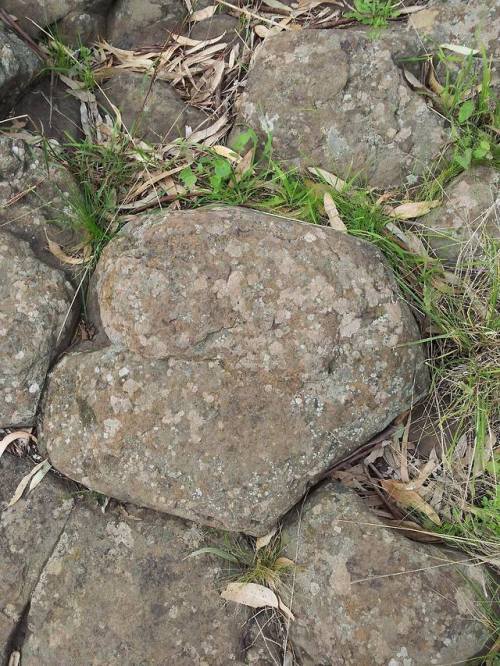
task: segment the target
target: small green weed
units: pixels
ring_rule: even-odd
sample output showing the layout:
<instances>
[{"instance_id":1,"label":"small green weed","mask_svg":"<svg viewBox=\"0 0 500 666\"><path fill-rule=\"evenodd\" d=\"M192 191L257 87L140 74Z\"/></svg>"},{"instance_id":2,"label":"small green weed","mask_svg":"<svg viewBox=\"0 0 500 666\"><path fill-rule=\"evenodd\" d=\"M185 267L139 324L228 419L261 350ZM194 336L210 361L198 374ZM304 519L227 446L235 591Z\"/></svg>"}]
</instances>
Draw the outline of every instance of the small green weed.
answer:
<instances>
[{"instance_id":1,"label":"small green weed","mask_svg":"<svg viewBox=\"0 0 500 666\"><path fill-rule=\"evenodd\" d=\"M398 18L399 14L397 7L399 3L392 0L354 0L354 5L353 10L345 15L346 18L352 18L362 24L371 26L377 31L387 26L390 19Z\"/></svg>"},{"instance_id":2,"label":"small green weed","mask_svg":"<svg viewBox=\"0 0 500 666\"><path fill-rule=\"evenodd\" d=\"M280 533L276 533L268 544L258 549L254 540L249 537L225 535L223 546L204 547L192 553L190 557L206 554L215 556L229 563L228 578L235 581L245 583L255 583L277 590L286 583L286 578L295 571L296 566L292 561L283 555L285 546Z\"/></svg>"},{"instance_id":3,"label":"small green weed","mask_svg":"<svg viewBox=\"0 0 500 666\"><path fill-rule=\"evenodd\" d=\"M79 45L75 50L64 44L58 36L56 32L48 33L48 38L46 43L47 57L47 63L43 69L41 74L51 73L62 75L81 82L83 88L89 90L94 90L96 86L96 82L93 70L93 51L84 45Z\"/></svg>"}]
</instances>

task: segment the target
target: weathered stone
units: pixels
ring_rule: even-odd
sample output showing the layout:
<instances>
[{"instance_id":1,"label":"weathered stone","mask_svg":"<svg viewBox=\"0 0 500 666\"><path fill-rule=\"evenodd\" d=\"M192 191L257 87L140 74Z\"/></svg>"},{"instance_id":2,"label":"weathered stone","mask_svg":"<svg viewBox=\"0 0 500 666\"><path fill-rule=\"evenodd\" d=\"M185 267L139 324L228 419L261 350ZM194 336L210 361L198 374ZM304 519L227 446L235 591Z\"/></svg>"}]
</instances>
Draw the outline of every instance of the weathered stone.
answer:
<instances>
[{"instance_id":1,"label":"weathered stone","mask_svg":"<svg viewBox=\"0 0 500 666\"><path fill-rule=\"evenodd\" d=\"M68 143L68 135L77 140L83 137L81 125L80 103L76 98L69 94L66 86L58 80L44 79L35 85L32 89L25 93L17 103L13 112L15 116L27 115L29 119L28 128L50 139L57 139L61 144Z\"/></svg>"},{"instance_id":2,"label":"weathered stone","mask_svg":"<svg viewBox=\"0 0 500 666\"><path fill-rule=\"evenodd\" d=\"M379 252L370 245L332 230L238 208L219 208L144 216L128 226L106 247L95 273L102 325L114 348L65 356L50 376L39 440L58 470L100 492L212 525L257 534L265 532L302 496L307 486L339 456L368 440L425 391L427 377L420 346L405 344L417 338L417 327L405 304L397 296L395 283Z\"/></svg>"},{"instance_id":3,"label":"weathered stone","mask_svg":"<svg viewBox=\"0 0 500 666\"><path fill-rule=\"evenodd\" d=\"M33 466L27 459L20 459L5 453L0 460L0 652L0 656L3 660L7 657L6 650L10 637L28 602L46 561L54 548L63 530L73 503L63 485L50 476L46 476L43 482L35 491L8 509L7 505L14 493L18 484Z\"/></svg>"},{"instance_id":4,"label":"weathered stone","mask_svg":"<svg viewBox=\"0 0 500 666\"><path fill-rule=\"evenodd\" d=\"M7 232L0 231L0 363L2 370L0 377L0 428L32 424L49 365L62 345L66 343L74 321L71 315L72 307L73 289L60 271L43 263L35 257L28 243Z\"/></svg>"},{"instance_id":5,"label":"weathered stone","mask_svg":"<svg viewBox=\"0 0 500 666\"><path fill-rule=\"evenodd\" d=\"M440 0L432 0L420 11L409 16L406 31L411 40L419 40L421 47L435 47L443 43L450 43L475 48L482 46L487 50L488 55L498 57L499 53L500 15L500 7L497 0L448 0L444 3Z\"/></svg>"},{"instance_id":6,"label":"weathered stone","mask_svg":"<svg viewBox=\"0 0 500 666\"><path fill-rule=\"evenodd\" d=\"M30 243L34 253L46 263L64 270L70 275L75 272L66 264L61 263L53 254L48 251L47 236L65 248L70 248L83 240L82 231L76 228L69 204L69 198L78 197L78 190L70 174L62 167L52 162L47 162L47 156L41 148L29 145L24 141L0 135L0 228L22 238Z\"/></svg>"},{"instance_id":7,"label":"weathered stone","mask_svg":"<svg viewBox=\"0 0 500 666\"><path fill-rule=\"evenodd\" d=\"M92 507L79 505L73 512L64 532L49 560L33 594L28 620L28 635L23 647L23 666L49 666L67 664L83 666L100 663L109 666L135 665L162 666L167 662L181 666L230 665L242 664L239 640L247 615L243 608L225 605L217 588L221 571L219 561L207 557L185 558L192 552L208 543L199 529L153 512L130 509L130 517L115 510L103 514Z\"/></svg>"},{"instance_id":8,"label":"weathered stone","mask_svg":"<svg viewBox=\"0 0 500 666\"><path fill-rule=\"evenodd\" d=\"M384 525L353 492L335 484L329 484L313 493L301 507L300 515L289 520L282 534L287 544L286 554L299 563L294 577L292 610L296 615L296 621L290 624L289 638L301 666L324 664L355 664L359 666L405 666L424 666L465 661L477 654L488 638L488 632L471 611L477 598L466 576L476 581L481 572L476 565L457 564L457 560L471 561L467 556L408 540Z\"/></svg>"},{"instance_id":9,"label":"weathered stone","mask_svg":"<svg viewBox=\"0 0 500 666\"><path fill-rule=\"evenodd\" d=\"M108 99L120 109L123 122L131 133L147 141L155 143L180 137L185 138L187 125L194 130L200 126L206 118L205 114L200 110L188 105L170 84L161 80L155 80L151 86L151 78L143 74L131 72L124 72L114 76L104 84L103 88ZM101 95L100 100L103 106L108 107L105 98Z\"/></svg>"},{"instance_id":10,"label":"weathered stone","mask_svg":"<svg viewBox=\"0 0 500 666\"><path fill-rule=\"evenodd\" d=\"M107 39L107 18L105 14L99 13L77 11L73 11L64 17L57 25L57 33L60 39L66 44L76 47L82 45L88 45L101 39Z\"/></svg>"},{"instance_id":11,"label":"weathered stone","mask_svg":"<svg viewBox=\"0 0 500 666\"><path fill-rule=\"evenodd\" d=\"M455 262L463 250L469 255L478 251L486 238L500 239L500 199L499 192L500 176L494 167L479 166L466 171L452 181L445 189L442 206L434 209L427 215L418 219L418 225L429 230L426 238L439 257L446 261Z\"/></svg>"},{"instance_id":12,"label":"weathered stone","mask_svg":"<svg viewBox=\"0 0 500 666\"><path fill-rule=\"evenodd\" d=\"M169 34L173 32L178 33L182 32L187 17L186 6L182 0L117 0L108 17L108 38L111 43L122 48L131 49L154 44L164 44Z\"/></svg>"},{"instance_id":13,"label":"weathered stone","mask_svg":"<svg viewBox=\"0 0 500 666\"><path fill-rule=\"evenodd\" d=\"M2 7L16 17L20 26L26 33L32 37L36 37L40 34L41 29L62 19L73 12L86 12L104 15L113 0L2 0Z\"/></svg>"},{"instance_id":14,"label":"weathered stone","mask_svg":"<svg viewBox=\"0 0 500 666\"><path fill-rule=\"evenodd\" d=\"M16 99L27 86L39 67L40 61L33 51L13 33L0 22L0 119L4 118L11 108Z\"/></svg>"},{"instance_id":15,"label":"weathered stone","mask_svg":"<svg viewBox=\"0 0 500 666\"><path fill-rule=\"evenodd\" d=\"M371 186L387 187L414 182L417 176L425 171L434 156L438 154L446 140L443 124L427 105L424 98L411 90L404 81L392 58L392 52L400 47L394 33L376 40L360 28L342 31L310 30L284 32L267 39L256 51L250 68L246 90L240 99L237 125L253 127L260 135L272 134L274 155L289 164L321 166L346 179L358 175L365 178Z\"/></svg>"}]
</instances>

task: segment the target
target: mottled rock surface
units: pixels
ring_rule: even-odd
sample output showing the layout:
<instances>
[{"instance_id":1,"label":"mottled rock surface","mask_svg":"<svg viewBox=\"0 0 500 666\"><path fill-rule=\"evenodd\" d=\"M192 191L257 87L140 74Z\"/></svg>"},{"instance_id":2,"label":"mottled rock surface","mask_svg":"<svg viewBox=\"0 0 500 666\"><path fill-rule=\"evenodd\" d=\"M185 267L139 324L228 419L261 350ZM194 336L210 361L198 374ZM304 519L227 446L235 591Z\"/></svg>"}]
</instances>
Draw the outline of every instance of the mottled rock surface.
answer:
<instances>
[{"instance_id":1,"label":"mottled rock surface","mask_svg":"<svg viewBox=\"0 0 500 666\"><path fill-rule=\"evenodd\" d=\"M47 138L57 139L61 144L68 143L68 134L76 140L83 138L83 132L81 126L80 101L69 94L67 86L57 79L52 80L48 78L39 82L19 99L14 108L13 115L18 116L27 115L29 119L27 127L35 132L43 135Z\"/></svg>"},{"instance_id":2,"label":"mottled rock surface","mask_svg":"<svg viewBox=\"0 0 500 666\"><path fill-rule=\"evenodd\" d=\"M9 31L0 21L0 121L8 114L13 103L30 81L40 66L40 61L33 51L11 31Z\"/></svg>"},{"instance_id":3,"label":"mottled rock surface","mask_svg":"<svg viewBox=\"0 0 500 666\"><path fill-rule=\"evenodd\" d=\"M63 168L53 163L48 163L43 150L22 140L0 135L0 228L20 237L29 242L35 254L46 263L62 269L70 273L70 266L63 264L47 249L47 236L64 247L69 248L82 240L82 235L71 223L71 212L68 202L69 198L77 196L77 188L70 174Z\"/></svg>"},{"instance_id":4,"label":"mottled rock surface","mask_svg":"<svg viewBox=\"0 0 500 666\"><path fill-rule=\"evenodd\" d=\"M174 88L166 81L156 80L151 86L151 78L143 74L131 72L125 72L116 75L104 84L103 88L108 99L120 109L123 121L128 130L136 136L153 143L160 142L186 136L186 127L190 126L193 131L198 128L206 118L203 112L186 104ZM103 107L107 106L105 98L100 96Z\"/></svg>"},{"instance_id":5,"label":"mottled rock surface","mask_svg":"<svg viewBox=\"0 0 500 666\"><path fill-rule=\"evenodd\" d=\"M62 272L43 263L35 257L28 243L4 231L0 231L0 365L2 369L0 376L0 428L11 426L32 424L49 365L60 348L65 344L74 322L71 312L73 289Z\"/></svg>"},{"instance_id":6,"label":"mottled rock surface","mask_svg":"<svg viewBox=\"0 0 500 666\"><path fill-rule=\"evenodd\" d=\"M20 26L26 33L32 37L37 37L40 33L41 29L63 19L73 12L84 12L95 13L104 15L111 4L112 0L2 0L2 5L8 12L16 17Z\"/></svg>"},{"instance_id":7,"label":"mottled rock surface","mask_svg":"<svg viewBox=\"0 0 500 666\"><path fill-rule=\"evenodd\" d=\"M111 43L122 48L131 49L143 46L164 43L171 32L179 33L183 31L183 27L186 23L187 11L185 3L181 0L117 0L110 11L108 18L108 38Z\"/></svg>"},{"instance_id":8,"label":"mottled rock surface","mask_svg":"<svg viewBox=\"0 0 500 666\"><path fill-rule=\"evenodd\" d=\"M288 542L286 554L299 563L294 582L293 611L298 619L291 623L289 637L301 666L356 664L360 666L425 666L466 661L481 650L488 637L485 627L470 614L476 598L464 575L476 580L481 574L476 566L456 565L456 559L470 561L465 555L410 541L384 526L354 493L336 484L328 484L311 495L303 505L301 517L290 519L282 535Z\"/></svg>"},{"instance_id":9,"label":"mottled rock surface","mask_svg":"<svg viewBox=\"0 0 500 666\"><path fill-rule=\"evenodd\" d=\"M344 31L308 30L285 32L267 39L256 51L250 68L246 90L240 99L237 126L251 126L263 137L268 132L272 134L274 155L289 164L321 166L346 179L358 174L372 186L389 187L412 182L426 169L443 146L446 139L443 123L427 105L424 98L411 90L406 84L391 55L399 46L398 37L392 34L375 39L359 28Z\"/></svg>"},{"instance_id":10,"label":"mottled rock surface","mask_svg":"<svg viewBox=\"0 0 500 666\"><path fill-rule=\"evenodd\" d=\"M447 0L443 2L439 0L432 0L422 10L409 16L406 31L410 39L419 41L421 46L430 47L445 43L451 43L476 48L480 45L485 47L489 55L498 57L499 52L500 16L500 6L497 0Z\"/></svg>"},{"instance_id":11,"label":"mottled rock surface","mask_svg":"<svg viewBox=\"0 0 500 666\"><path fill-rule=\"evenodd\" d=\"M33 493L18 502L8 509L7 505L14 493L19 482L31 470L33 464L26 459L20 459L5 453L0 460L0 654L0 659L7 657L6 651L8 640L27 604L44 566L59 539L69 515L73 503L65 487L50 476L46 476L43 482Z\"/></svg>"},{"instance_id":12,"label":"mottled rock surface","mask_svg":"<svg viewBox=\"0 0 500 666\"><path fill-rule=\"evenodd\" d=\"M500 198L499 191L500 177L497 170L491 167L479 166L466 171L452 181L445 189L443 196L443 205L435 209L417 221L419 226L423 225L428 231L426 238L439 257L446 261L456 261L462 250L472 254L479 249L485 236L500 239Z\"/></svg>"},{"instance_id":13,"label":"mottled rock surface","mask_svg":"<svg viewBox=\"0 0 500 666\"><path fill-rule=\"evenodd\" d=\"M107 18L106 13L99 11L83 11L77 10L71 12L58 22L57 29L59 38L66 44L77 47L82 44L89 45L99 40L107 38Z\"/></svg>"},{"instance_id":14,"label":"mottled rock surface","mask_svg":"<svg viewBox=\"0 0 500 666\"><path fill-rule=\"evenodd\" d=\"M396 292L395 283L379 253L372 246L332 230L242 209L220 208L145 216L126 227L105 249L95 275L102 325L113 347L65 356L53 371L46 396L40 437L56 468L94 490L215 526L257 534L265 533L302 495L308 484L341 455L369 439L425 391L427 377L420 346L404 345L418 336L415 322Z\"/></svg>"},{"instance_id":15,"label":"mottled rock surface","mask_svg":"<svg viewBox=\"0 0 500 666\"><path fill-rule=\"evenodd\" d=\"M208 543L199 529L153 512L130 508L131 515L113 510L104 514L92 507L79 505L73 512L63 534L48 561L33 595L28 620L28 635L23 647L23 666L48 666L68 664L83 666L102 664L109 666L137 665L162 666L167 662L182 666L235 665L243 663L240 639L247 615L244 608L225 605L219 594L220 561L205 557L185 559L189 554Z\"/></svg>"}]
</instances>

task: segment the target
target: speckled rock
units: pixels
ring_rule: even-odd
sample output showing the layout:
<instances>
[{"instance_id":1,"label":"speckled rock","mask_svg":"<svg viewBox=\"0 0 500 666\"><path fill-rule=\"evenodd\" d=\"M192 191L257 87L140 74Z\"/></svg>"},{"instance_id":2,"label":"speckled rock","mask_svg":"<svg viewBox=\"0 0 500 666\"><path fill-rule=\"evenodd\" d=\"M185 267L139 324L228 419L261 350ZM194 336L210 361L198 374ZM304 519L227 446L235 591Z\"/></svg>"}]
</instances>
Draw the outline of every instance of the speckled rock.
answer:
<instances>
[{"instance_id":1,"label":"speckled rock","mask_svg":"<svg viewBox=\"0 0 500 666\"><path fill-rule=\"evenodd\" d=\"M183 31L187 16L186 4L181 0L117 0L110 12L108 18L108 38L111 43L124 49L133 49L144 46L164 43L169 33L174 32L179 33Z\"/></svg>"},{"instance_id":2,"label":"speckled rock","mask_svg":"<svg viewBox=\"0 0 500 666\"><path fill-rule=\"evenodd\" d=\"M32 424L49 365L60 348L65 344L74 322L72 307L73 289L62 272L43 263L34 256L28 243L4 231L0 231L0 365L2 369L0 376L0 428Z\"/></svg>"},{"instance_id":3,"label":"speckled rock","mask_svg":"<svg viewBox=\"0 0 500 666\"><path fill-rule=\"evenodd\" d=\"M15 100L28 85L30 81L40 66L40 61L33 51L12 32L10 31L0 21L0 120L6 116Z\"/></svg>"},{"instance_id":4,"label":"speckled rock","mask_svg":"<svg viewBox=\"0 0 500 666\"><path fill-rule=\"evenodd\" d=\"M379 252L368 244L332 230L238 208L220 208L147 215L129 225L105 248L94 278L103 327L113 346L107 349L68 355L54 368L46 395L39 440L58 470L100 492L214 526L255 534L265 533L303 494L308 484L328 468L334 459L369 439L425 391L427 378L420 346L404 344L418 337L415 322L397 293L394 281Z\"/></svg>"},{"instance_id":5,"label":"speckled rock","mask_svg":"<svg viewBox=\"0 0 500 666\"><path fill-rule=\"evenodd\" d=\"M107 39L107 17L104 12L96 11L81 11L77 10L71 12L58 22L57 27L58 36L64 43L76 47L82 45L89 45L101 39Z\"/></svg>"},{"instance_id":6,"label":"speckled rock","mask_svg":"<svg viewBox=\"0 0 500 666\"><path fill-rule=\"evenodd\" d=\"M200 110L186 104L174 88L169 83L157 79L151 86L151 78L141 73L125 72L116 75L104 84L103 88L108 99L120 109L123 121L128 130L136 136L153 143L180 137L185 138L188 125L193 130L197 129L206 119L206 115ZM103 106L107 106L105 98L101 94L100 99Z\"/></svg>"},{"instance_id":7,"label":"speckled rock","mask_svg":"<svg viewBox=\"0 0 500 666\"><path fill-rule=\"evenodd\" d=\"M477 581L481 573L476 566L456 565L457 560L469 561L468 556L409 541L384 525L354 493L336 484L328 484L311 495L302 507L300 519L294 517L284 529L283 536L288 542L286 554L300 564L295 577L292 609L297 619L291 623L289 637L301 666L324 664L331 666L423 666L464 662L478 653L488 638L486 629L470 612L477 598L463 574Z\"/></svg>"},{"instance_id":8,"label":"speckled rock","mask_svg":"<svg viewBox=\"0 0 500 666\"><path fill-rule=\"evenodd\" d=\"M47 248L47 236L65 248L70 248L83 240L82 233L71 224L71 211L68 205L68 198L76 196L77 188L70 174L63 168L53 163L48 163L43 150L22 140L0 135L0 228L20 237L29 242L35 254L47 264L60 268L69 275L75 271L66 264L62 264Z\"/></svg>"},{"instance_id":9,"label":"speckled rock","mask_svg":"<svg viewBox=\"0 0 500 666\"><path fill-rule=\"evenodd\" d=\"M393 34L375 40L364 30L352 29L344 31L310 30L284 32L267 39L255 52L250 68L246 90L240 99L237 126L252 127L262 136L272 133L274 155L289 164L321 166L344 178L360 176L373 186L389 187L412 182L426 169L445 143L446 135L442 121L427 105L424 98L409 89L392 58L392 51L400 46Z\"/></svg>"},{"instance_id":10,"label":"speckled rock","mask_svg":"<svg viewBox=\"0 0 500 666\"><path fill-rule=\"evenodd\" d=\"M442 206L433 210L427 215L417 220L418 225L428 229L427 240L440 258L446 261L455 262L463 249L469 254L478 250L485 235L490 238L500 239L500 196L499 192L500 176L494 167L481 166L470 169L456 178L445 188Z\"/></svg>"},{"instance_id":11,"label":"speckled rock","mask_svg":"<svg viewBox=\"0 0 500 666\"><path fill-rule=\"evenodd\" d=\"M39 82L19 99L13 111L14 116L27 115L29 119L27 127L37 133L41 134L47 138L57 140L62 144L68 143L68 134L76 140L83 138L83 132L81 124L80 101L68 93L67 86L57 79L52 80L48 78Z\"/></svg>"},{"instance_id":12,"label":"speckled rock","mask_svg":"<svg viewBox=\"0 0 500 666\"><path fill-rule=\"evenodd\" d=\"M0 654L0 658L2 665L7 656L6 652L8 641L28 602L46 561L54 548L63 530L72 507L73 502L64 486L49 475L34 492L16 503L13 507L7 508L8 503L13 495L19 482L31 470L33 464L26 459L20 459L5 453L0 460Z\"/></svg>"},{"instance_id":13,"label":"speckled rock","mask_svg":"<svg viewBox=\"0 0 500 666\"><path fill-rule=\"evenodd\" d=\"M500 32L500 6L497 0L452 0L431 0L422 10L409 16L406 31L411 40L419 39L421 46L431 47L444 43L451 43L476 48L480 45L484 46L489 55L498 57L500 50L498 36Z\"/></svg>"},{"instance_id":14,"label":"speckled rock","mask_svg":"<svg viewBox=\"0 0 500 666\"><path fill-rule=\"evenodd\" d=\"M206 557L185 559L193 551L214 541L205 541L203 533L197 528L153 512L128 508L129 514L112 510L104 514L92 507L79 505L73 512L62 536L52 554L33 594L28 619L28 633L22 650L23 666L50 666L68 664L75 666L140 666L163 666L167 662L181 666L242 665L240 640L247 617L246 609L225 605L219 594L220 561Z\"/></svg>"},{"instance_id":15,"label":"speckled rock","mask_svg":"<svg viewBox=\"0 0 500 666\"><path fill-rule=\"evenodd\" d=\"M2 0L2 7L17 18L20 27L32 37L36 37L40 34L41 29L63 19L73 12L84 12L105 14L110 5L113 0Z\"/></svg>"}]
</instances>

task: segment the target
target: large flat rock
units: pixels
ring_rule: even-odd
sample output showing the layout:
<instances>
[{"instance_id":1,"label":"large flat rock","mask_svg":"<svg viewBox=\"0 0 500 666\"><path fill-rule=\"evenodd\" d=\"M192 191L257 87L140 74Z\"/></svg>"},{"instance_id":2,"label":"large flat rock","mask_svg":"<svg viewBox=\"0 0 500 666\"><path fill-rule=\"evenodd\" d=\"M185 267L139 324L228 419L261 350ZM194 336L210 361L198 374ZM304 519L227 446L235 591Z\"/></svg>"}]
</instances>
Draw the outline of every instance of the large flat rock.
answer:
<instances>
[{"instance_id":1,"label":"large flat rock","mask_svg":"<svg viewBox=\"0 0 500 666\"><path fill-rule=\"evenodd\" d=\"M487 630L471 610L478 601L470 581L480 588L481 569L466 555L411 541L384 526L355 493L336 484L328 484L312 494L302 506L298 515L290 519L283 533L287 546L287 555L299 563L294 580L292 608L298 619L290 625L289 638L301 666L315 666L319 664L369 666L424 666L465 662L480 652L489 638Z\"/></svg>"},{"instance_id":2,"label":"large flat rock","mask_svg":"<svg viewBox=\"0 0 500 666\"><path fill-rule=\"evenodd\" d=\"M51 554L63 530L72 508L73 502L66 488L52 477L46 476L43 482L34 492L11 507L7 507L20 481L34 465L26 459L20 459L6 453L0 460L0 655L1 662L8 657L6 650L11 636L30 599L31 594L40 576L46 561Z\"/></svg>"},{"instance_id":3,"label":"large flat rock","mask_svg":"<svg viewBox=\"0 0 500 666\"><path fill-rule=\"evenodd\" d=\"M418 329L380 253L370 245L333 230L237 208L219 208L145 216L126 226L105 249L95 273L95 291L103 327L111 346L66 355L52 371L42 411L40 442L56 468L94 490L207 524L257 535L266 532L303 494L307 487L339 457L375 435L426 391L427 379L421 347L405 344L418 339Z\"/></svg>"},{"instance_id":4,"label":"large flat rock","mask_svg":"<svg viewBox=\"0 0 500 666\"><path fill-rule=\"evenodd\" d=\"M131 515L115 510L104 513L89 504L80 504L73 512L62 537L50 557L32 597L28 620L28 633L22 649L22 666L52 666L56 665L88 666L102 664L109 666L162 666L167 663L183 666L237 666L244 663L240 641L247 617L246 609L226 606L217 590L222 572L217 560L207 557L185 559L195 550L214 541L213 537L206 542L199 528L186 526L182 521L144 510L131 510Z\"/></svg>"}]
</instances>

